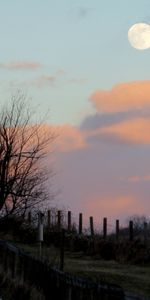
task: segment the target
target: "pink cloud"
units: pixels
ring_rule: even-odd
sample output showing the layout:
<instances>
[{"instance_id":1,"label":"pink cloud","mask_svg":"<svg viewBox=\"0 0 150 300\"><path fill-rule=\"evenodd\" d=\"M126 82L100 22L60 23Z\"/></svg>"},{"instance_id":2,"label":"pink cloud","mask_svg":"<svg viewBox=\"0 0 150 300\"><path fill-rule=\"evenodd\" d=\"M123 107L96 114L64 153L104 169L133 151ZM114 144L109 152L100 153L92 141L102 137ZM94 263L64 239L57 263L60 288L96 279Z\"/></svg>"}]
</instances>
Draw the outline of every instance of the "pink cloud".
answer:
<instances>
[{"instance_id":1,"label":"pink cloud","mask_svg":"<svg viewBox=\"0 0 150 300\"><path fill-rule=\"evenodd\" d=\"M57 150L63 152L68 152L86 148L87 146L84 136L80 130L76 127L69 125L61 125L63 126L59 126L55 127L55 129L58 134L57 143L56 141L57 146Z\"/></svg>"},{"instance_id":2,"label":"pink cloud","mask_svg":"<svg viewBox=\"0 0 150 300\"><path fill-rule=\"evenodd\" d=\"M150 180L150 175L140 176L138 176L134 175L136 176L131 176L126 179L130 182L136 183L143 182L149 182Z\"/></svg>"},{"instance_id":3,"label":"pink cloud","mask_svg":"<svg viewBox=\"0 0 150 300\"><path fill-rule=\"evenodd\" d=\"M59 152L68 152L75 151L77 150L86 148L87 146L84 136L80 131L79 129L74 126L69 125L69 124L57 126L48 124L44 124L38 125L39 124L31 126L27 126L25 131L24 132L24 136L27 137L31 135L34 129L36 132L36 128L38 128L38 135L40 139L40 141L43 140L43 144L47 139L49 142L49 144L47 144L47 152L52 151L50 150L55 150ZM37 141L37 136L35 135L28 141L27 146L31 147L29 146ZM19 136L22 137L21 131L23 130L21 126L18 130L18 134L19 134L18 139L19 141Z\"/></svg>"},{"instance_id":4,"label":"pink cloud","mask_svg":"<svg viewBox=\"0 0 150 300\"><path fill-rule=\"evenodd\" d=\"M51 87L49 86L53 87L55 86L56 78L55 76L44 75L39 77L38 77L31 80L17 81L10 81L9 84L10 86L18 88L16 87L20 86L22 88L23 86L23 88L27 86L32 86L38 88L40 88Z\"/></svg>"},{"instance_id":5,"label":"pink cloud","mask_svg":"<svg viewBox=\"0 0 150 300\"><path fill-rule=\"evenodd\" d=\"M54 76L45 75L38 77L38 78L30 82L30 84L35 86L39 88L42 88L48 86L54 86L56 79L56 77Z\"/></svg>"},{"instance_id":6,"label":"pink cloud","mask_svg":"<svg viewBox=\"0 0 150 300\"><path fill-rule=\"evenodd\" d=\"M150 133L149 135L150 129L150 118L132 118L134 119L127 120L113 124L109 126L103 126L105 127L95 129L90 131L90 130L86 132L86 136L89 137L93 137L98 138L103 137L107 137L112 139L112 137L116 138L121 141L119 142L124 142L134 144L138 144L149 145L150 143Z\"/></svg>"},{"instance_id":7,"label":"pink cloud","mask_svg":"<svg viewBox=\"0 0 150 300\"><path fill-rule=\"evenodd\" d=\"M42 66L39 62L29 61L18 61L14 62L6 63L1 63L0 65L0 69L1 68L12 70L33 70L41 68Z\"/></svg>"},{"instance_id":8,"label":"pink cloud","mask_svg":"<svg viewBox=\"0 0 150 300\"><path fill-rule=\"evenodd\" d=\"M74 126L68 125L69 124L57 126L45 124L44 123L41 127L39 132L40 136L47 138L49 136L54 136L53 149L55 149L56 152L68 152L75 151L77 150L86 148L87 146L84 136L80 131L79 129ZM50 149L51 147L53 145L50 145Z\"/></svg>"},{"instance_id":9,"label":"pink cloud","mask_svg":"<svg viewBox=\"0 0 150 300\"><path fill-rule=\"evenodd\" d=\"M141 181L141 177L139 176L135 176L137 175L128 177L128 179L126 179L130 182L132 182L136 183L140 181Z\"/></svg>"},{"instance_id":10,"label":"pink cloud","mask_svg":"<svg viewBox=\"0 0 150 300\"><path fill-rule=\"evenodd\" d=\"M110 90L99 90L94 93L91 97L90 99L98 111L106 113L111 113L125 111L136 109L141 109L145 107L150 107L150 81L148 80L146 81L138 81L126 83L122 83L115 86Z\"/></svg>"},{"instance_id":11,"label":"pink cloud","mask_svg":"<svg viewBox=\"0 0 150 300\"><path fill-rule=\"evenodd\" d=\"M123 216L127 218L129 216L135 213L137 214L141 214L141 211L142 205L139 205L137 198L133 195L107 195L109 196L104 195L104 196L95 197L87 199L86 203L85 212L86 216L93 216L95 220L96 223L102 223L102 218L107 217L108 217L108 221L113 221L115 226L115 218L117 218ZM138 207L137 205L138 202Z\"/></svg>"}]
</instances>

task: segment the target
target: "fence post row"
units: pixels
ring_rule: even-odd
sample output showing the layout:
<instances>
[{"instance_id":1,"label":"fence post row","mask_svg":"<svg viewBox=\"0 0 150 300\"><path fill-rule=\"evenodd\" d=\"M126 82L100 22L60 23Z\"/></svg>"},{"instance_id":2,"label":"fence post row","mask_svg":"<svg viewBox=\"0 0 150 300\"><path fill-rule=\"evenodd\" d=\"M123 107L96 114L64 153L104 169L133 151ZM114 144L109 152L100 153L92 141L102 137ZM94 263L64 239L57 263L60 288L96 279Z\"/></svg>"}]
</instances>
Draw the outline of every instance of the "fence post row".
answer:
<instances>
[{"instance_id":1,"label":"fence post row","mask_svg":"<svg viewBox=\"0 0 150 300\"><path fill-rule=\"evenodd\" d=\"M62 211L58 210L55 215L55 226L56 224L58 230L60 231L62 227L63 223L63 218ZM40 226L37 227L42 229L38 229L38 239L43 239L43 225L44 227L43 220L43 214L39 211L38 218L38 225L41 224L41 228ZM131 219L128 226L129 241L133 241L134 239L134 223ZM46 223L49 229L53 224L54 220L52 212L52 210L48 210L47 213L47 223ZM106 239L108 234L108 221L106 217L104 217L103 220L103 239ZM67 217L67 229L69 233L71 231L72 223L72 212L68 210ZM143 240L146 244L148 237L148 223L144 221L143 226ZM118 218L115 223L115 234L116 240L118 240L121 233L120 228L120 222ZM80 236L83 232L83 214L79 212L79 223L78 232ZM90 231L90 235L93 237L95 234L94 225L94 221L93 216L90 216L89 219ZM32 213L30 210L27 214L27 220L30 225L31 225L32 221Z\"/></svg>"}]
</instances>

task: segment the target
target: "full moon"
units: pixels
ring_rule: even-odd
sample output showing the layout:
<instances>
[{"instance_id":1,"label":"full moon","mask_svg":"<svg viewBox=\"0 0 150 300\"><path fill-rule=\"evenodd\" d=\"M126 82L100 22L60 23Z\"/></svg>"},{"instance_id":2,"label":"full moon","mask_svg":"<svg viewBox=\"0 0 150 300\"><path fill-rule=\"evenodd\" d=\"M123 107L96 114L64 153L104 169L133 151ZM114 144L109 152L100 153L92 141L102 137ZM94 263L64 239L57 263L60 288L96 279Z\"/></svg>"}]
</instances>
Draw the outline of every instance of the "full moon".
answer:
<instances>
[{"instance_id":1,"label":"full moon","mask_svg":"<svg viewBox=\"0 0 150 300\"><path fill-rule=\"evenodd\" d=\"M144 50L150 48L150 25L145 23L136 23L129 29L128 34L128 39L132 47L133 47L139 50Z\"/></svg>"}]
</instances>

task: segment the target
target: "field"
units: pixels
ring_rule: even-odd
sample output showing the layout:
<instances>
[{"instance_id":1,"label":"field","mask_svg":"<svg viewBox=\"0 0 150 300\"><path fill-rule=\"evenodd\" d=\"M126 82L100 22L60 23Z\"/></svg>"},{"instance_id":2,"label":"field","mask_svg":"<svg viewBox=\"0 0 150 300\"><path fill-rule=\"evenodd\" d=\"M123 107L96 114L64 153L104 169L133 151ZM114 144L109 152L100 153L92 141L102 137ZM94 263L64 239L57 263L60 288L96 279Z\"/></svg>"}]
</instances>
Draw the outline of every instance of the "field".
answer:
<instances>
[{"instance_id":1,"label":"field","mask_svg":"<svg viewBox=\"0 0 150 300\"><path fill-rule=\"evenodd\" d=\"M132 265L120 264L114 261L94 260L88 257L84 257L84 255L78 254L73 254L68 257L68 253L65 262L65 271L69 272L91 279L95 281L105 281L110 283L117 284L124 288L126 290L135 293L139 295L150 297L150 266L138 266Z\"/></svg>"},{"instance_id":2,"label":"field","mask_svg":"<svg viewBox=\"0 0 150 300\"><path fill-rule=\"evenodd\" d=\"M92 280L96 282L104 282L111 283L119 285L126 290L133 293L150 298L150 265L137 266L137 265L119 263L115 261L111 260L108 261L97 258L92 258L86 255L82 252L72 252L66 251L64 255L64 271L68 272L72 274ZM59 249L52 246L53 247L43 247L42 252L42 257L48 261L52 265L59 267ZM39 255L39 251L38 246L30 246L21 244L21 247L26 251L36 256Z\"/></svg>"},{"instance_id":3,"label":"field","mask_svg":"<svg viewBox=\"0 0 150 300\"><path fill-rule=\"evenodd\" d=\"M98 282L104 282L118 285L122 287L123 289L132 293L150 298L150 240L148 239L144 240L143 236L136 237L131 241L128 236L125 235L116 241L115 237L109 237L105 239L98 237L93 238L82 235L74 234L65 234L65 241L63 245L64 257L64 271L85 278ZM60 268L60 255L62 248L62 233L48 230L45 233L44 239L45 241L41 249L39 245L36 241L36 231L29 227L21 229L16 225L13 232L9 233L9 231L4 225L5 233L1 234L1 238L14 242L17 245L33 256L41 258L49 264L58 268Z\"/></svg>"}]
</instances>

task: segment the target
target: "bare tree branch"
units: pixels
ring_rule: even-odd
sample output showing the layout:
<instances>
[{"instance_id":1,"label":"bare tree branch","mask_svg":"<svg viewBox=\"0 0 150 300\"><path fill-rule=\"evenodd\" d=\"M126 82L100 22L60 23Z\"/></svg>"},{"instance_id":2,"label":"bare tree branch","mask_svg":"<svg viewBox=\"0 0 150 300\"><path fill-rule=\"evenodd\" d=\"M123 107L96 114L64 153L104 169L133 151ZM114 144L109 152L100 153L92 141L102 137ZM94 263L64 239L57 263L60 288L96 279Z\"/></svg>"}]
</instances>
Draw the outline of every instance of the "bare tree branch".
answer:
<instances>
[{"instance_id":1,"label":"bare tree branch","mask_svg":"<svg viewBox=\"0 0 150 300\"><path fill-rule=\"evenodd\" d=\"M7 215L17 213L24 215L27 209L42 204L50 198L50 196L46 188L46 182L53 174L52 170L47 170L44 162L50 148L56 137L54 133L50 131L49 133L45 132L43 123L33 124L32 115L27 105L25 96L19 93L13 97L12 96L11 104L4 107L0 114L0 211Z\"/></svg>"}]
</instances>

